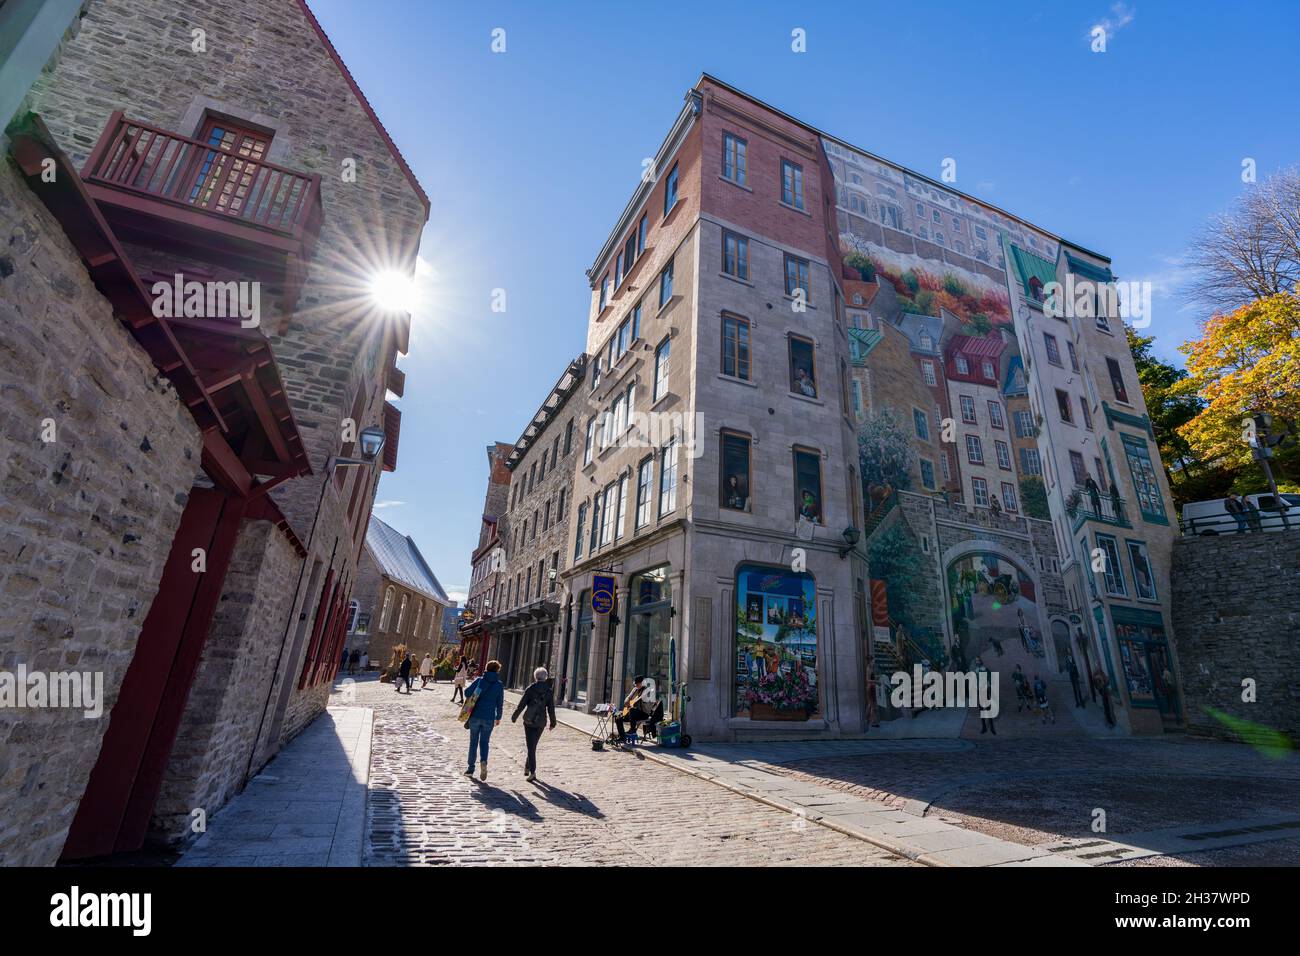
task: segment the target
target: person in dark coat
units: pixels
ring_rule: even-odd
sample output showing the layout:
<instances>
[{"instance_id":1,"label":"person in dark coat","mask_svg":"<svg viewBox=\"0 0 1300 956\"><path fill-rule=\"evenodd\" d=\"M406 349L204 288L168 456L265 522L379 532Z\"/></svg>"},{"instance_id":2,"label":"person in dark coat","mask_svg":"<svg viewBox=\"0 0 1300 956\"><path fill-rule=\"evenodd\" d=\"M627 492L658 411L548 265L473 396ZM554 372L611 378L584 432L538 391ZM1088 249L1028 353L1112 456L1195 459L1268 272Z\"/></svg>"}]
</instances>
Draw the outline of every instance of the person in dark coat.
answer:
<instances>
[{"instance_id":1,"label":"person in dark coat","mask_svg":"<svg viewBox=\"0 0 1300 956\"><path fill-rule=\"evenodd\" d=\"M490 737L494 728L499 725L503 713L504 687L499 677L500 661L490 659L485 666L485 673L468 686L465 692L466 700L474 700L474 706L465 724L470 735L469 742L468 764L465 774L473 778L475 753L479 753L479 780L486 781Z\"/></svg>"},{"instance_id":2,"label":"person in dark coat","mask_svg":"<svg viewBox=\"0 0 1300 956\"><path fill-rule=\"evenodd\" d=\"M1080 681L1080 673L1074 658L1071 656L1067 658L1067 668L1076 703L1076 707L1085 707L1086 703L1081 692Z\"/></svg>"},{"instance_id":3,"label":"person in dark coat","mask_svg":"<svg viewBox=\"0 0 1300 956\"><path fill-rule=\"evenodd\" d=\"M1098 669L1092 676L1092 684L1102 699L1105 718L1108 725L1112 727L1116 724L1112 709L1109 688L1109 683L1106 676Z\"/></svg>"},{"instance_id":4,"label":"person in dark coat","mask_svg":"<svg viewBox=\"0 0 1300 956\"><path fill-rule=\"evenodd\" d=\"M411 677L412 663L410 655L406 654L399 667L398 678L395 682L395 688L397 693L401 693L401 689L404 683L409 694L411 691Z\"/></svg>"},{"instance_id":5,"label":"person in dark coat","mask_svg":"<svg viewBox=\"0 0 1300 956\"><path fill-rule=\"evenodd\" d=\"M516 722L522 713L527 749L525 768L525 779L531 781L536 779L536 747L549 719L550 729L555 730L556 718L553 689L546 667L538 667L534 672L534 681L523 693L512 716L512 722Z\"/></svg>"}]
</instances>

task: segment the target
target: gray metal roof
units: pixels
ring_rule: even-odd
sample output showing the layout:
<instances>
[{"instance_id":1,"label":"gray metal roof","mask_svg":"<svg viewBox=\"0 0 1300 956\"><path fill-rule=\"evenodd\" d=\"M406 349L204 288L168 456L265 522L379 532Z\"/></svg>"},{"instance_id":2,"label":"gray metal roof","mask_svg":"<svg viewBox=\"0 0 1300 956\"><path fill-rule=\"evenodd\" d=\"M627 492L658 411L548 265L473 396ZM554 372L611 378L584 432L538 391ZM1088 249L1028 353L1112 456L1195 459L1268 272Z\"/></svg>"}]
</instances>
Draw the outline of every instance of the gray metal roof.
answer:
<instances>
[{"instance_id":1,"label":"gray metal roof","mask_svg":"<svg viewBox=\"0 0 1300 956\"><path fill-rule=\"evenodd\" d=\"M422 556L418 548L409 536L405 536L372 514L369 521L366 538L366 544L382 574L444 604L450 604L450 600Z\"/></svg>"}]
</instances>

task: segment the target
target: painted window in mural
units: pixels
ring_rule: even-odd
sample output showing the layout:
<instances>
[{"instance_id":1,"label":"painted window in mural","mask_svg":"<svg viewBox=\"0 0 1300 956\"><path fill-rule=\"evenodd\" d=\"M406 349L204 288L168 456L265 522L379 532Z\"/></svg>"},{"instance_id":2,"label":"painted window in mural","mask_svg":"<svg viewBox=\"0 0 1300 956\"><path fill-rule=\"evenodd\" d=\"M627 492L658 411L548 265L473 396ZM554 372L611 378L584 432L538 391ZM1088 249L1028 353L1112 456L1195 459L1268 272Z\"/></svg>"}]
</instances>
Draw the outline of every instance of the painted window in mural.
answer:
<instances>
[{"instance_id":1,"label":"painted window in mural","mask_svg":"<svg viewBox=\"0 0 1300 956\"><path fill-rule=\"evenodd\" d=\"M946 573L950 617L954 642L951 656L954 661L970 664L978 657L993 670L999 669L993 660L1004 655L1006 642L1014 642L1040 658L1043 654L1035 587L1028 573L1006 557L987 552L974 552L949 563Z\"/></svg>"},{"instance_id":2,"label":"painted window in mural","mask_svg":"<svg viewBox=\"0 0 1300 956\"><path fill-rule=\"evenodd\" d=\"M791 382L790 387L791 391L806 397L817 398L817 383L813 341L793 335L789 338L789 361Z\"/></svg>"},{"instance_id":3,"label":"painted window in mural","mask_svg":"<svg viewBox=\"0 0 1300 956\"><path fill-rule=\"evenodd\" d=\"M1114 614L1115 635L1119 647L1123 672L1133 707L1158 708L1163 714L1172 716L1176 712L1175 691L1175 680L1169 660L1167 638L1159 613L1116 608Z\"/></svg>"},{"instance_id":4,"label":"painted window in mural","mask_svg":"<svg viewBox=\"0 0 1300 956\"><path fill-rule=\"evenodd\" d=\"M1135 592L1140 599L1153 600L1157 598L1154 575L1147 546L1144 542L1128 540L1126 544L1133 573Z\"/></svg>"},{"instance_id":5,"label":"painted window in mural","mask_svg":"<svg viewBox=\"0 0 1300 956\"><path fill-rule=\"evenodd\" d=\"M814 578L809 573L794 573L778 568L747 564L739 566L736 579L735 684L734 714L759 719L808 719L820 713L818 689L818 649Z\"/></svg>"},{"instance_id":6,"label":"painted window in mural","mask_svg":"<svg viewBox=\"0 0 1300 956\"><path fill-rule=\"evenodd\" d=\"M1116 539L1110 535L1096 533L1096 546L1104 552L1105 566L1103 573L1103 577L1107 593L1116 596L1128 596Z\"/></svg>"},{"instance_id":7,"label":"painted window in mural","mask_svg":"<svg viewBox=\"0 0 1300 956\"><path fill-rule=\"evenodd\" d=\"M794 483L796 516L820 524L823 519L821 507L822 497L820 461L820 452L796 448L793 453L794 465Z\"/></svg>"},{"instance_id":8,"label":"painted window in mural","mask_svg":"<svg viewBox=\"0 0 1300 956\"><path fill-rule=\"evenodd\" d=\"M1147 442L1133 436L1121 433L1121 438L1129 465L1135 489L1138 505L1143 517L1163 523L1167 520L1161 492Z\"/></svg>"},{"instance_id":9,"label":"painted window in mural","mask_svg":"<svg viewBox=\"0 0 1300 956\"><path fill-rule=\"evenodd\" d=\"M722 459L720 499L720 503L723 508L742 511L750 511L749 502L751 439L748 435L727 431L723 431L722 437L721 455Z\"/></svg>"}]
</instances>

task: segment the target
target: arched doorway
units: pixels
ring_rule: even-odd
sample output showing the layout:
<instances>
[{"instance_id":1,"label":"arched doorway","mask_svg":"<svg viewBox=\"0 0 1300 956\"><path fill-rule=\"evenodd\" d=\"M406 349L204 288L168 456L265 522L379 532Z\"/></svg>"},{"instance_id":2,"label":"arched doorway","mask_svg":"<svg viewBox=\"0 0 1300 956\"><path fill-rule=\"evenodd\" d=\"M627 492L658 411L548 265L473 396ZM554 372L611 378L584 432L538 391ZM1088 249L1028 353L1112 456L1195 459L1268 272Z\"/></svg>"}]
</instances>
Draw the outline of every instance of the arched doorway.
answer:
<instances>
[{"instance_id":1,"label":"arched doorway","mask_svg":"<svg viewBox=\"0 0 1300 956\"><path fill-rule=\"evenodd\" d=\"M979 656L991 667L993 659L1003 657L1010 648L1016 648L1028 671L1037 659L1042 661L1041 667L1055 671L1058 654L1042 632L1045 619L1039 599L1037 578L1018 558L990 541L965 541L943 555L944 581L954 658L971 662Z\"/></svg>"}]
</instances>

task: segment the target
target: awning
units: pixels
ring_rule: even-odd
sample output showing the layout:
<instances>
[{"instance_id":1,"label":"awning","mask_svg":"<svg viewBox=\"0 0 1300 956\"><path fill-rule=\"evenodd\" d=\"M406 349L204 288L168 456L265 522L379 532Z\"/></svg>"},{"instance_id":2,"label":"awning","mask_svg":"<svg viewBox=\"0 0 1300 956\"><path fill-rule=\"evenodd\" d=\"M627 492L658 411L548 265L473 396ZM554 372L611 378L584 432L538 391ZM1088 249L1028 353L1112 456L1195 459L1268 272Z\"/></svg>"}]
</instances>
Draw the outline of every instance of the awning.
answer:
<instances>
[{"instance_id":1,"label":"awning","mask_svg":"<svg viewBox=\"0 0 1300 956\"><path fill-rule=\"evenodd\" d=\"M852 363L856 366L862 366L867 356L871 351L883 338L883 334L879 330L848 328L851 358Z\"/></svg>"},{"instance_id":2,"label":"awning","mask_svg":"<svg viewBox=\"0 0 1300 956\"><path fill-rule=\"evenodd\" d=\"M1115 278L1108 267L1095 265L1084 260L1075 257L1065 252L1067 267L1070 272L1096 282L1105 283L1111 283Z\"/></svg>"},{"instance_id":3,"label":"awning","mask_svg":"<svg viewBox=\"0 0 1300 956\"><path fill-rule=\"evenodd\" d=\"M1057 280L1055 263L1026 251L1013 244L1009 244L1015 266L1021 282L1025 296L1033 301L1041 301L1041 294L1035 295L1031 287L1031 278L1037 278L1042 287Z\"/></svg>"}]
</instances>

